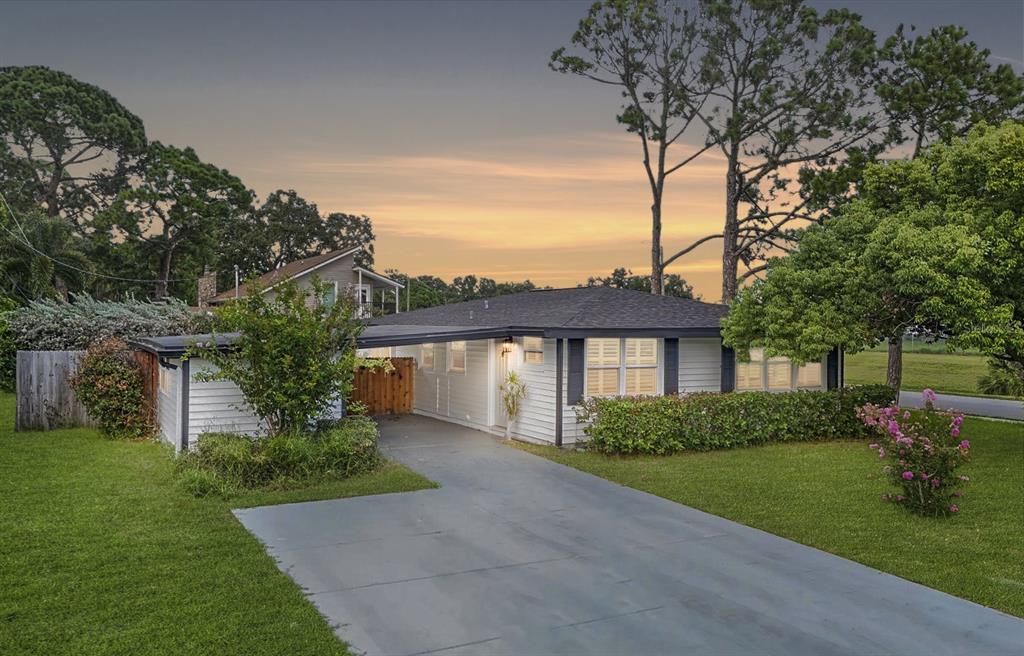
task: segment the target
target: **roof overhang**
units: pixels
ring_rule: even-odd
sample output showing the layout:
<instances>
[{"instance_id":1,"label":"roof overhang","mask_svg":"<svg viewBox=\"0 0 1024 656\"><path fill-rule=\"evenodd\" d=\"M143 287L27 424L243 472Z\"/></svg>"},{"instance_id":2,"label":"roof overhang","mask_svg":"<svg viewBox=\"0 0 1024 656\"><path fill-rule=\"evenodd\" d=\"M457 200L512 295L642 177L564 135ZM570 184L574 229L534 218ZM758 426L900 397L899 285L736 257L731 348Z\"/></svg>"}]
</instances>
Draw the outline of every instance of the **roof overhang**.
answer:
<instances>
[{"instance_id":1,"label":"roof overhang","mask_svg":"<svg viewBox=\"0 0 1024 656\"><path fill-rule=\"evenodd\" d=\"M160 357L181 357L194 348L206 348L211 346L223 351L230 350L241 333L235 333L161 336L139 338L131 341L130 344L141 350L149 352Z\"/></svg>"},{"instance_id":2,"label":"roof overhang","mask_svg":"<svg viewBox=\"0 0 1024 656\"><path fill-rule=\"evenodd\" d=\"M392 279L360 266L353 267L353 271L360 272L362 275L395 287L399 289L404 288L404 285Z\"/></svg>"}]
</instances>

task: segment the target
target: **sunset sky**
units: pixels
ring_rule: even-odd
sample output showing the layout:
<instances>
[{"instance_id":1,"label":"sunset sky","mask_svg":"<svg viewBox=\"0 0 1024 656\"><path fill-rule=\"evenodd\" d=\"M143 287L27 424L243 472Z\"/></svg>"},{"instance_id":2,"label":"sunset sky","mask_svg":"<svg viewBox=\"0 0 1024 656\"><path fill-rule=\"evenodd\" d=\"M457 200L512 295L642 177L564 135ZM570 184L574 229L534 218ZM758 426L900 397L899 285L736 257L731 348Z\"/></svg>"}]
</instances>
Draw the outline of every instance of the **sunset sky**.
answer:
<instances>
[{"instance_id":1,"label":"sunset sky","mask_svg":"<svg viewBox=\"0 0 1024 656\"><path fill-rule=\"evenodd\" d=\"M325 212L338 211L371 215L377 231L377 267L448 278L467 273L562 286L623 266L648 273L649 202L636 139L619 129L614 119L619 100L614 90L548 70L550 51L566 43L589 3L428 3L53 3L37 2L0 5L0 65L45 64L105 88L144 120L149 138L196 149L202 158L230 170L262 196L277 188L293 188ZM901 21L924 29L947 22L965 25L974 40L993 50L993 60L1024 68L1024 4L1021 0L923 1L853 0L844 3L812 2L817 7L846 6L862 14L871 28L888 35ZM672 179L666 204L665 249L669 251L718 228L722 211L720 161L710 155ZM670 269L690 279L708 301L719 298L718 244L711 243Z\"/></svg>"}]
</instances>

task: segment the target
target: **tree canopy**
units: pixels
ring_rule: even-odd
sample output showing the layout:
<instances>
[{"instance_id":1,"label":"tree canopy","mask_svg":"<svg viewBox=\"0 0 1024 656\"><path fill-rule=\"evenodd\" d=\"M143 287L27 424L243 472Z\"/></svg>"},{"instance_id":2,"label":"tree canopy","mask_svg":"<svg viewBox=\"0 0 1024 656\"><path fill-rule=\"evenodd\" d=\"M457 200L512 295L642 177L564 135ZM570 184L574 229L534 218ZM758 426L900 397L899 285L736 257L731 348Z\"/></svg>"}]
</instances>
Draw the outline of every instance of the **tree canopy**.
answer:
<instances>
[{"instance_id":1,"label":"tree canopy","mask_svg":"<svg viewBox=\"0 0 1024 656\"><path fill-rule=\"evenodd\" d=\"M63 216L76 221L105 206L125 184L135 159L144 152L146 141L142 121L123 106L110 94L97 86L82 82L65 73L42 66L0 67L0 132L4 145L0 155L0 171L7 175L14 173L21 188L15 196L31 199L51 216Z\"/></svg>"},{"instance_id":2,"label":"tree canopy","mask_svg":"<svg viewBox=\"0 0 1024 656\"><path fill-rule=\"evenodd\" d=\"M623 267L615 268L608 276L589 277L584 285L588 287L605 286L638 291L651 291L651 280L649 276L637 275L630 270ZM679 274L665 274L662 279L663 285L662 294L682 298L694 298L693 289Z\"/></svg>"},{"instance_id":3,"label":"tree canopy","mask_svg":"<svg viewBox=\"0 0 1024 656\"><path fill-rule=\"evenodd\" d=\"M805 230L795 254L771 261L765 279L740 292L724 325L723 339L743 357L752 345L763 345L768 355L784 355L800 362L816 359L836 346L853 353L882 341L890 343L888 383L898 389L901 379L901 343L905 331L914 328L945 339L952 348L976 348L1005 355L1024 352L1024 332L1020 307L1024 268L1019 255L1024 237L1020 216L1024 194L1024 126L1008 122L999 128L979 126L963 139L933 146L916 159L869 165L857 197L821 223Z\"/></svg>"}]
</instances>

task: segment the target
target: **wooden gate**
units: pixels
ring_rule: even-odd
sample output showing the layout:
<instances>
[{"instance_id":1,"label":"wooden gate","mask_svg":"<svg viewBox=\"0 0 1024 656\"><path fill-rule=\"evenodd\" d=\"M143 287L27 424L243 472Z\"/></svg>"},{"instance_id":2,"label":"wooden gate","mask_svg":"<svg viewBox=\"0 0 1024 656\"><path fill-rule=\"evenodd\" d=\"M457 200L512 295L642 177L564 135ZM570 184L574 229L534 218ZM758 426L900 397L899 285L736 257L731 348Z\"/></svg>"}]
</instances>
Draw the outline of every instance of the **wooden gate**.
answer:
<instances>
[{"instance_id":1,"label":"wooden gate","mask_svg":"<svg viewBox=\"0 0 1024 656\"><path fill-rule=\"evenodd\" d=\"M381 370L357 369L355 373L354 387L352 399L365 405L369 415L396 414L411 414L413 402L413 386L414 358L403 357L399 358L390 358L394 371L386 372Z\"/></svg>"}]
</instances>

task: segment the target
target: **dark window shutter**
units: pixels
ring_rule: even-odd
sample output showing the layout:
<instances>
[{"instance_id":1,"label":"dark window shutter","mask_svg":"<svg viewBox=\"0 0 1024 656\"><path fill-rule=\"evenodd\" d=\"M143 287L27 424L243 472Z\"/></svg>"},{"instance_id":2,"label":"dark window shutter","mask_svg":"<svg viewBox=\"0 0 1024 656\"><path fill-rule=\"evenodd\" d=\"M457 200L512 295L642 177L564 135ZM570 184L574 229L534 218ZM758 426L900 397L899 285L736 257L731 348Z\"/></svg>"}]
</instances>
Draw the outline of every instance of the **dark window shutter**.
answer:
<instances>
[{"instance_id":1,"label":"dark window shutter","mask_svg":"<svg viewBox=\"0 0 1024 656\"><path fill-rule=\"evenodd\" d=\"M828 353L826 361L826 388L831 390L839 387L839 351L837 347Z\"/></svg>"},{"instance_id":2,"label":"dark window shutter","mask_svg":"<svg viewBox=\"0 0 1024 656\"><path fill-rule=\"evenodd\" d=\"M567 404L576 405L582 400L584 389L584 370L585 362L584 339L568 339L568 369L567 392Z\"/></svg>"},{"instance_id":3,"label":"dark window shutter","mask_svg":"<svg viewBox=\"0 0 1024 656\"><path fill-rule=\"evenodd\" d=\"M665 338L664 343L664 395L673 395L678 393L679 346L679 342L678 338Z\"/></svg>"},{"instance_id":4,"label":"dark window shutter","mask_svg":"<svg viewBox=\"0 0 1024 656\"><path fill-rule=\"evenodd\" d=\"M721 392L733 392L735 383L735 353L733 349L723 344L721 348Z\"/></svg>"}]
</instances>

